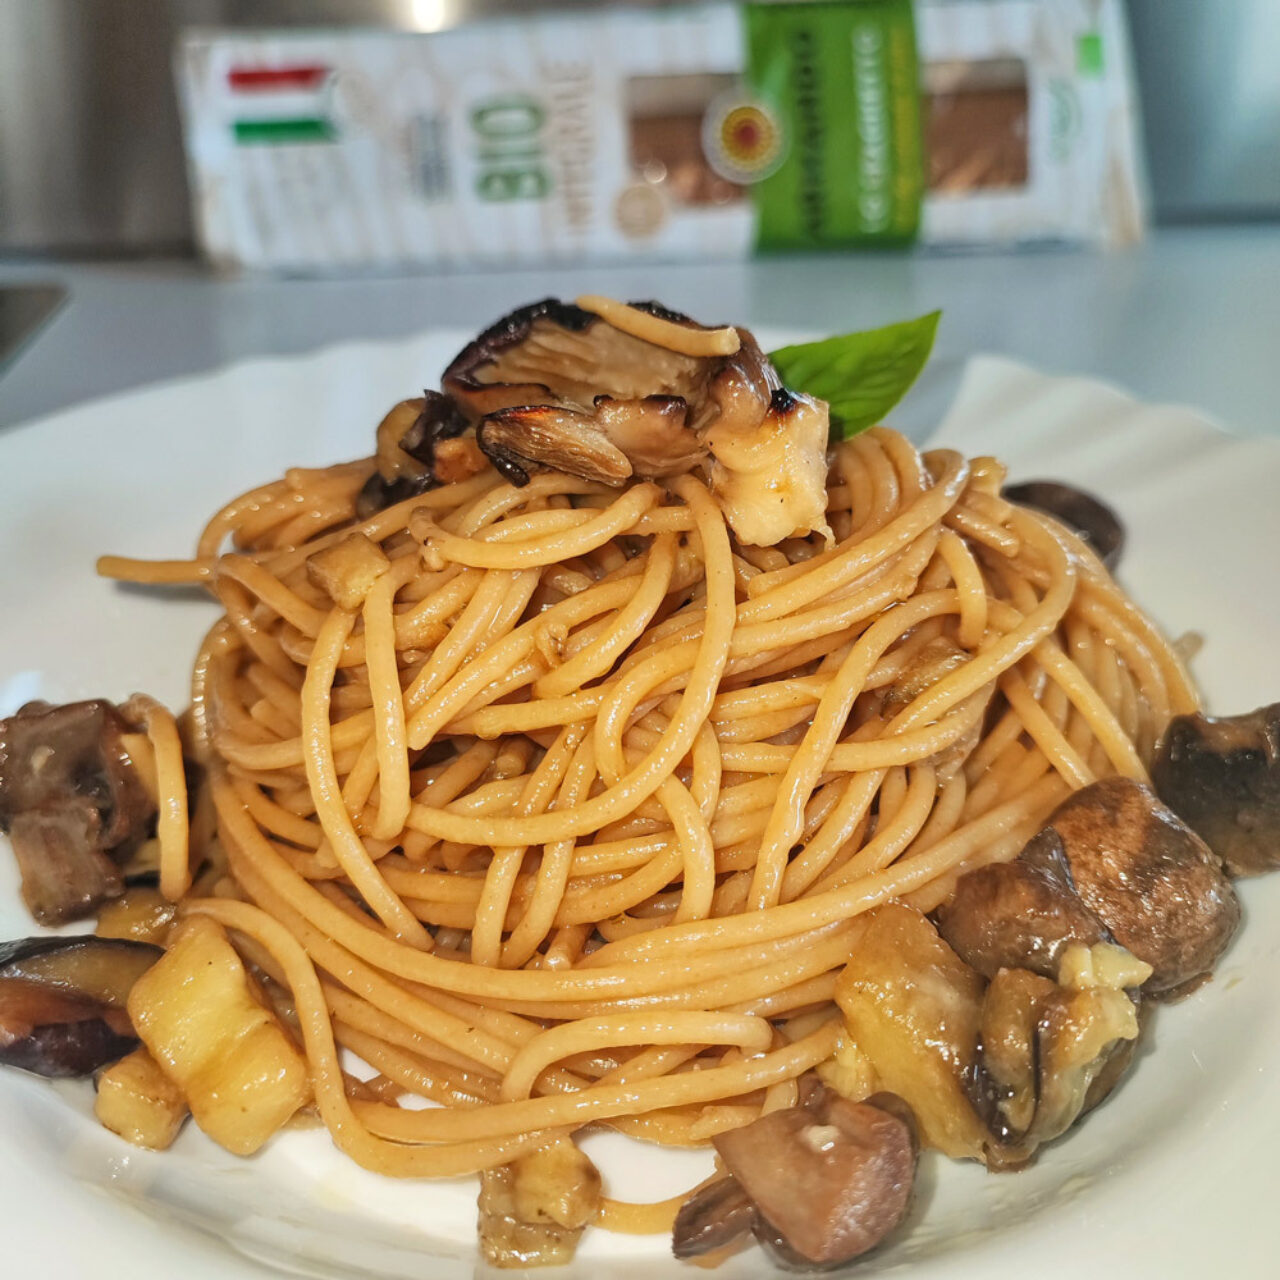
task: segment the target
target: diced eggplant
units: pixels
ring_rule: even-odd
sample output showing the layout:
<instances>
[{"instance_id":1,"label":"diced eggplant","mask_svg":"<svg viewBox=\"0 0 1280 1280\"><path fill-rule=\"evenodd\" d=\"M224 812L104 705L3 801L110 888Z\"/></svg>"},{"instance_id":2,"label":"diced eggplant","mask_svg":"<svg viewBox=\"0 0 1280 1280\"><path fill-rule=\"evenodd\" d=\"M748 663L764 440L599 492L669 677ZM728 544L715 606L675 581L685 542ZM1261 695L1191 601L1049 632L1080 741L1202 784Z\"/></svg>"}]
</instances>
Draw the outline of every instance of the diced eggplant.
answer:
<instances>
[{"instance_id":1,"label":"diced eggplant","mask_svg":"<svg viewBox=\"0 0 1280 1280\"><path fill-rule=\"evenodd\" d=\"M550 1222L569 1229L581 1230L597 1217L602 1193L602 1179L594 1163L567 1136L555 1140L513 1161L515 1211L526 1222Z\"/></svg>"},{"instance_id":2,"label":"diced eggplant","mask_svg":"<svg viewBox=\"0 0 1280 1280\"><path fill-rule=\"evenodd\" d=\"M144 943L92 937L32 938L0 944L0 1062L51 1077L85 1076L129 1052L138 1043L125 1007L134 982L160 957L160 949Z\"/></svg>"},{"instance_id":3,"label":"diced eggplant","mask_svg":"<svg viewBox=\"0 0 1280 1280\"><path fill-rule=\"evenodd\" d=\"M84 1076L131 1051L137 1044L126 1014L91 1001L71 997L37 983L15 978L0 980L0 1063L51 1078Z\"/></svg>"},{"instance_id":4,"label":"diced eggplant","mask_svg":"<svg viewBox=\"0 0 1280 1280\"><path fill-rule=\"evenodd\" d=\"M1257 874L1280 867L1280 702L1244 715L1215 718L1197 714L1174 717L1158 746L1152 769L1153 782L1162 800L1209 845L1235 877Z\"/></svg>"},{"instance_id":5,"label":"diced eggplant","mask_svg":"<svg viewBox=\"0 0 1280 1280\"><path fill-rule=\"evenodd\" d=\"M0 724L0 830L9 833L22 876L22 894L34 917L42 924L57 925L90 914L97 906L124 891L119 864L149 832L155 810L122 744L129 727L112 704L101 699L58 706L31 702Z\"/></svg>"},{"instance_id":6,"label":"diced eggplant","mask_svg":"<svg viewBox=\"0 0 1280 1280\"><path fill-rule=\"evenodd\" d=\"M127 939L163 945L177 916L177 909L174 903L169 902L155 885L145 884L128 886L123 896L103 905L99 912L96 930L97 937Z\"/></svg>"},{"instance_id":7,"label":"diced eggplant","mask_svg":"<svg viewBox=\"0 0 1280 1280\"><path fill-rule=\"evenodd\" d=\"M354 532L314 553L305 561L308 579L323 591L342 609L358 610L368 592L380 577L390 569L390 563L381 546L360 532Z\"/></svg>"},{"instance_id":8,"label":"diced eggplant","mask_svg":"<svg viewBox=\"0 0 1280 1280\"><path fill-rule=\"evenodd\" d=\"M491 1265L506 1268L558 1265L571 1260L583 1230L598 1214L601 1196L601 1179L597 1169L569 1138L561 1138L506 1165L482 1172L478 1207L478 1230L482 1254Z\"/></svg>"},{"instance_id":9,"label":"diced eggplant","mask_svg":"<svg viewBox=\"0 0 1280 1280\"><path fill-rule=\"evenodd\" d=\"M248 1155L263 1145L312 1096L307 1062L273 1012L256 999L243 964L220 926L201 916L187 918L170 936L165 954L134 986L127 1004L136 1032L160 1067L184 1092L197 1125L234 1154Z\"/></svg>"},{"instance_id":10,"label":"diced eggplant","mask_svg":"<svg viewBox=\"0 0 1280 1280\"><path fill-rule=\"evenodd\" d=\"M22 978L120 1010L125 1009L134 984L162 955L161 947L137 941L101 938L89 934L67 937L33 937L0 944L0 978Z\"/></svg>"},{"instance_id":11,"label":"diced eggplant","mask_svg":"<svg viewBox=\"0 0 1280 1280\"><path fill-rule=\"evenodd\" d=\"M103 1070L96 1080L95 1115L103 1126L135 1145L155 1150L166 1150L176 1137L189 1111L183 1093L161 1070L145 1049L139 1048Z\"/></svg>"},{"instance_id":12,"label":"diced eggplant","mask_svg":"<svg viewBox=\"0 0 1280 1280\"><path fill-rule=\"evenodd\" d=\"M961 960L922 913L901 903L889 903L868 914L867 925L855 940L846 965L837 982L836 997L851 1038L868 1059L883 1088L903 1098L919 1124L923 1141L956 1158L981 1158L988 1133L970 1098L968 1082L976 1058L985 983L980 975Z\"/></svg>"}]
</instances>

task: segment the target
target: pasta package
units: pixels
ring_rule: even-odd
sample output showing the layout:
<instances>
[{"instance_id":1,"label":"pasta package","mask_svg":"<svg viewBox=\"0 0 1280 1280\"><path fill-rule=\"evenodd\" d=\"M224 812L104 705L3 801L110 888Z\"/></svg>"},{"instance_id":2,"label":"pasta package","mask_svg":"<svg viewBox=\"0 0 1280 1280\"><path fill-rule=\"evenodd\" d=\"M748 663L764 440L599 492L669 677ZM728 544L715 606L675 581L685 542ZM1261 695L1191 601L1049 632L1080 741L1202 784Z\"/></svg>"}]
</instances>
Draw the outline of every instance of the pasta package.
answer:
<instances>
[{"instance_id":1,"label":"pasta package","mask_svg":"<svg viewBox=\"0 0 1280 1280\"><path fill-rule=\"evenodd\" d=\"M831 0L827 3L702 5L565 14L539 12L429 33L379 30L191 31L182 39L177 66L200 241L207 256L223 266L308 271L622 260L702 260L778 250L921 243L932 246L1042 242L1124 243L1142 232L1124 15L1114 0Z\"/></svg>"}]
</instances>

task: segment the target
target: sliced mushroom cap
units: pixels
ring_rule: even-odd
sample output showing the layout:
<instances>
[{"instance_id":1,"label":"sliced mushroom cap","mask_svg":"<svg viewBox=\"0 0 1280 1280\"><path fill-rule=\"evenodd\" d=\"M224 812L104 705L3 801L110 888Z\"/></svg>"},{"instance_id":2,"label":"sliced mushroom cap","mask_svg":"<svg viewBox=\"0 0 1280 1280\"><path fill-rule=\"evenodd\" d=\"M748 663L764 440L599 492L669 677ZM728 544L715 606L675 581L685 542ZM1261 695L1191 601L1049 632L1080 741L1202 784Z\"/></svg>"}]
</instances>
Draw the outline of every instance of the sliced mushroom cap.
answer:
<instances>
[{"instance_id":1,"label":"sliced mushroom cap","mask_svg":"<svg viewBox=\"0 0 1280 1280\"><path fill-rule=\"evenodd\" d=\"M641 399L621 400L601 395L590 412L558 405L529 405L497 410L482 419L477 429L477 442L501 472L519 484L527 480L526 464L535 463L616 487L632 476L655 478L689 470L706 454L696 435L684 428L689 406L679 397L654 394Z\"/></svg>"},{"instance_id":2,"label":"sliced mushroom cap","mask_svg":"<svg viewBox=\"0 0 1280 1280\"><path fill-rule=\"evenodd\" d=\"M1252 875L1280 867L1280 702L1241 716L1215 718L1197 714L1174 717L1158 747L1151 772L1160 798L1210 846L1234 876Z\"/></svg>"},{"instance_id":3,"label":"sliced mushroom cap","mask_svg":"<svg viewBox=\"0 0 1280 1280\"><path fill-rule=\"evenodd\" d=\"M762 1221L757 1233L763 1244L781 1244L787 1262L821 1266L850 1261L878 1245L903 1220L911 1199L917 1150L911 1126L898 1116L868 1102L854 1102L824 1089L810 1105L771 1112L749 1125L717 1135L713 1141L727 1169L755 1205Z\"/></svg>"},{"instance_id":4,"label":"sliced mushroom cap","mask_svg":"<svg viewBox=\"0 0 1280 1280\"><path fill-rule=\"evenodd\" d=\"M1094 783L1069 797L1052 815L1047 827L1056 834L1080 899L1103 923L1116 942L1154 969L1144 989L1150 994L1171 993L1211 971L1234 934L1240 919L1239 903L1217 857L1199 837L1147 787L1127 778L1113 777Z\"/></svg>"},{"instance_id":5,"label":"sliced mushroom cap","mask_svg":"<svg viewBox=\"0 0 1280 1280\"><path fill-rule=\"evenodd\" d=\"M0 1063L52 1077L83 1076L131 1051L138 1044L125 1007L135 980L161 956L161 948L137 942L91 937L55 938L44 937L0 944Z\"/></svg>"},{"instance_id":6,"label":"sliced mushroom cap","mask_svg":"<svg viewBox=\"0 0 1280 1280\"><path fill-rule=\"evenodd\" d=\"M994 1137L985 1154L989 1167L1007 1169L1025 1166L1039 1146L1061 1135L1116 1084L1130 1060L1140 1030L1136 994L1105 984L1077 987L1061 984L1025 970L1004 969L992 979L984 1000L980 1051L975 1069L976 1099Z\"/></svg>"},{"instance_id":7,"label":"sliced mushroom cap","mask_svg":"<svg viewBox=\"0 0 1280 1280\"><path fill-rule=\"evenodd\" d=\"M147 835L155 811L122 744L128 726L114 706L102 699L57 706L34 701L0 724L0 829L9 833L22 876L22 894L34 917L42 924L59 924L88 915L101 903L124 892L118 863Z\"/></svg>"},{"instance_id":8,"label":"sliced mushroom cap","mask_svg":"<svg viewBox=\"0 0 1280 1280\"><path fill-rule=\"evenodd\" d=\"M1039 510L1057 519L1082 538L1110 570L1115 570L1123 549L1125 537L1123 525L1114 511L1099 499L1083 490L1061 482L1040 480L1005 486L1002 495L1013 502Z\"/></svg>"},{"instance_id":9,"label":"sliced mushroom cap","mask_svg":"<svg viewBox=\"0 0 1280 1280\"><path fill-rule=\"evenodd\" d=\"M733 1176L726 1176L707 1183L679 1208L673 1227L672 1252L677 1259L687 1259L701 1256L727 1247L754 1229L757 1216L756 1205Z\"/></svg>"},{"instance_id":10,"label":"sliced mushroom cap","mask_svg":"<svg viewBox=\"0 0 1280 1280\"><path fill-rule=\"evenodd\" d=\"M978 1093L982 1115L996 1140L997 1163L1006 1168L1029 1159L1030 1152L1010 1151L1031 1128L1035 1116L1038 1094L1036 1028L1042 1006L1054 996L1058 986L1049 978L1025 969L1010 968L994 974L984 999L976 1077L987 1086Z\"/></svg>"},{"instance_id":11,"label":"sliced mushroom cap","mask_svg":"<svg viewBox=\"0 0 1280 1280\"><path fill-rule=\"evenodd\" d=\"M938 931L963 960L988 978L994 978L1001 969L1026 969L1050 979L1056 976L1064 949L1073 942L1090 946L1107 938L1105 926L1077 895L1057 832L1047 829L1034 838L1015 861L981 867L959 878L952 899L937 911Z\"/></svg>"},{"instance_id":12,"label":"sliced mushroom cap","mask_svg":"<svg viewBox=\"0 0 1280 1280\"><path fill-rule=\"evenodd\" d=\"M545 466L618 488L632 478L661 479L707 463L710 483L739 541L763 546L815 531L830 539L825 517L828 423L826 403L785 391L773 366L747 329L710 329L650 301L626 305L584 297L582 307L550 299L516 310L483 332L454 359L443 376L443 390L475 428L475 440L499 472L516 485L527 483L531 469Z\"/></svg>"},{"instance_id":13,"label":"sliced mushroom cap","mask_svg":"<svg viewBox=\"0 0 1280 1280\"><path fill-rule=\"evenodd\" d=\"M537 464L612 486L620 486L634 473L631 462L596 423L594 414L561 406L533 405L499 409L482 419L476 431L480 447L504 476L518 485L528 482L530 465Z\"/></svg>"}]
</instances>

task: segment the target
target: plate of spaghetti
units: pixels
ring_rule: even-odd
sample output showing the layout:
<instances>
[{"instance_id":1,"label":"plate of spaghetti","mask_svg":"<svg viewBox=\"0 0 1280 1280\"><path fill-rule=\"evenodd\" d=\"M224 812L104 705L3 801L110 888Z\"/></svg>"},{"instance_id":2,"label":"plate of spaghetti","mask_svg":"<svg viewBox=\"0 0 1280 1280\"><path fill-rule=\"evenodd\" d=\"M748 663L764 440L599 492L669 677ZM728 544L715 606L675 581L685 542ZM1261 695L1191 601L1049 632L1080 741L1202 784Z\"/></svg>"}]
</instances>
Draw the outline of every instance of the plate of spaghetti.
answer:
<instances>
[{"instance_id":1,"label":"plate of spaghetti","mask_svg":"<svg viewBox=\"0 0 1280 1280\"><path fill-rule=\"evenodd\" d=\"M542 1266L585 1277L911 1268L922 1275L1071 1275L1108 1263L1132 1274L1192 1275L1230 1255L1233 1276L1268 1275L1269 1154L1280 1133L1280 1021L1268 988L1280 931L1280 788L1280 611L1268 557L1280 542L1274 441L1234 439L1186 410L1143 407L1115 390L978 358L935 436L919 446L881 421L926 358L937 317L816 343L786 344L647 304L591 297L522 306L484 330L256 363L82 407L15 431L0 443L9 608L0 620L0 830L0 1059L0 1106L9 1149L0 1191L21 1255L51 1274L109 1255L108 1275L168 1276L177 1251L218 1275L235 1266L185 1227L273 1266L314 1275L441 1276Z\"/></svg>"}]
</instances>

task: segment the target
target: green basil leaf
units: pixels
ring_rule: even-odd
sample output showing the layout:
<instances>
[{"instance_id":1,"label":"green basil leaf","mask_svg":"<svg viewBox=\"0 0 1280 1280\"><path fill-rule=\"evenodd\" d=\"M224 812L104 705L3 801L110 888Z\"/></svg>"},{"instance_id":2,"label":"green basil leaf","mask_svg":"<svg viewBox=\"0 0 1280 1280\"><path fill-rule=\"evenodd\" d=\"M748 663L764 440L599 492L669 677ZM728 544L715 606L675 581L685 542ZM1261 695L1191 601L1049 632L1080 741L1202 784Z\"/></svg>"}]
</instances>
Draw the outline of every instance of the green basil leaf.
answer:
<instances>
[{"instance_id":1,"label":"green basil leaf","mask_svg":"<svg viewBox=\"0 0 1280 1280\"><path fill-rule=\"evenodd\" d=\"M916 319L803 344L790 345L769 354L786 387L829 402L832 439L848 438L876 424L903 397L922 370L931 352L941 312L935 311Z\"/></svg>"}]
</instances>

